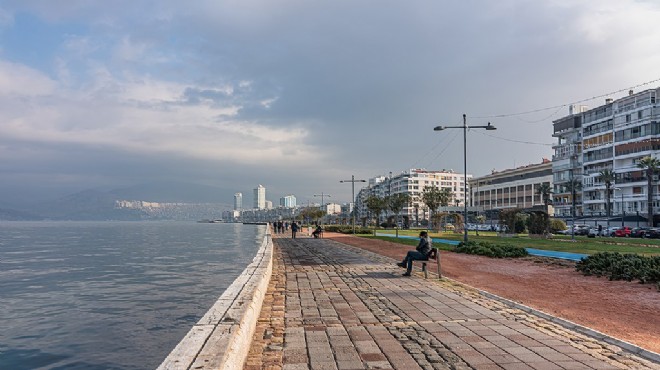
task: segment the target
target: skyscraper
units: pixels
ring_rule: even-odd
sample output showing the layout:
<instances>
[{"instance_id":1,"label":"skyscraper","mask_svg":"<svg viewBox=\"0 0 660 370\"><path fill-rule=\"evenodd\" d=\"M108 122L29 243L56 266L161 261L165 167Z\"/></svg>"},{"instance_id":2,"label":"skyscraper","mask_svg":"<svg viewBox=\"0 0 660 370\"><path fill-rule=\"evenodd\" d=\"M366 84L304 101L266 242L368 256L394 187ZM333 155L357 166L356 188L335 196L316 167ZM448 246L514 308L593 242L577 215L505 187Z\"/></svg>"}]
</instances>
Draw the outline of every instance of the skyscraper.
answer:
<instances>
[{"instance_id":1,"label":"skyscraper","mask_svg":"<svg viewBox=\"0 0 660 370\"><path fill-rule=\"evenodd\" d=\"M266 189L263 185L259 184L258 187L253 190L254 209L265 209L266 203Z\"/></svg>"},{"instance_id":2,"label":"skyscraper","mask_svg":"<svg viewBox=\"0 0 660 370\"><path fill-rule=\"evenodd\" d=\"M280 206L287 208L295 208L296 206L296 197L293 195L287 195L287 196L280 198Z\"/></svg>"},{"instance_id":3,"label":"skyscraper","mask_svg":"<svg viewBox=\"0 0 660 370\"><path fill-rule=\"evenodd\" d=\"M234 208L232 208L236 211L238 211L242 210L243 207L242 202L242 193L239 192L234 194Z\"/></svg>"}]
</instances>

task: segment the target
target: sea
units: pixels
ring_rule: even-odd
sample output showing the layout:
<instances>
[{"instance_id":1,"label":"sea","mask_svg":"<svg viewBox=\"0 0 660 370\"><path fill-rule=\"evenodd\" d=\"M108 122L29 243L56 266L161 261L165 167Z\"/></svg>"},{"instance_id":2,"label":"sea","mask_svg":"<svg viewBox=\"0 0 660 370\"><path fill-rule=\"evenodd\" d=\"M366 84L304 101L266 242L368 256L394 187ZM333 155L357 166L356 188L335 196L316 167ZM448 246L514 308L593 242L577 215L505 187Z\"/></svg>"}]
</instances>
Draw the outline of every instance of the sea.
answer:
<instances>
[{"instance_id":1,"label":"sea","mask_svg":"<svg viewBox=\"0 0 660 370\"><path fill-rule=\"evenodd\" d=\"M253 259L265 235L266 226L237 224L164 221L139 222L0 222L0 369L155 369L169 353Z\"/></svg>"}]
</instances>

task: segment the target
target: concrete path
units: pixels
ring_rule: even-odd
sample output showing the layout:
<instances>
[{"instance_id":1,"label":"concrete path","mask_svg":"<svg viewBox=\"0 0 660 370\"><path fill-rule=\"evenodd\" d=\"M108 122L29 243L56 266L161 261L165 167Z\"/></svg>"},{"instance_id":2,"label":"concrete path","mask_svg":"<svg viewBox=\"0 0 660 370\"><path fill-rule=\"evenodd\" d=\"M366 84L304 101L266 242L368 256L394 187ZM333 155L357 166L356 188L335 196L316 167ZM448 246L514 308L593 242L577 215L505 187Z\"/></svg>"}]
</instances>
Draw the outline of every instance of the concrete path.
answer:
<instances>
[{"instance_id":1,"label":"concrete path","mask_svg":"<svg viewBox=\"0 0 660 370\"><path fill-rule=\"evenodd\" d=\"M660 369L660 365L641 359L617 347L571 331L533 315L486 298L470 288L448 281L424 280L420 274L406 278L391 259L325 239L290 238L276 235L273 274L245 369L406 369Z\"/></svg>"}]
</instances>

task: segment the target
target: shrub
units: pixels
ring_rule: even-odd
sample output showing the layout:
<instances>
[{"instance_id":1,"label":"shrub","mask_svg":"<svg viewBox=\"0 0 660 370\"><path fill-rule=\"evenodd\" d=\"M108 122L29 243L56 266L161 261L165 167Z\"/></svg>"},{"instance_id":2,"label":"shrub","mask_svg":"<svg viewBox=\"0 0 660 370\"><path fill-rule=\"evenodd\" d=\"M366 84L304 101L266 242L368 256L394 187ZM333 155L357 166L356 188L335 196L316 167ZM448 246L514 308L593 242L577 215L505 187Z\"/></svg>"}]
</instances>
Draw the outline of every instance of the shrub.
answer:
<instances>
[{"instance_id":1,"label":"shrub","mask_svg":"<svg viewBox=\"0 0 660 370\"><path fill-rule=\"evenodd\" d=\"M585 275L606 276L611 280L625 280L627 281L638 280L642 283L660 283L660 256L647 257L634 254L621 254L617 252L602 252L587 257L576 263L576 269Z\"/></svg>"},{"instance_id":2,"label":"shrub","mask_svg":"<svg viewBox=\"0 0 660 370\"><path fill-rule=\"evenodd\" d=\"M524 248L506 244L500 244L481 241L471 241L467 243L462 242L453 250L459 253L474 254L497 258L522 257L527 256L528 252Z\"/></svg>"},{"instance_id":3,"label":"shrub","mask_svg":"<svg viewBox=\"0 0 660 370\"><path fill-rule=\"evenodd\" d=\"M556 233L567 229L566 223L563 220L552 218L550 220L550 232L552 233Z\"/></svg>"}]
</instances>

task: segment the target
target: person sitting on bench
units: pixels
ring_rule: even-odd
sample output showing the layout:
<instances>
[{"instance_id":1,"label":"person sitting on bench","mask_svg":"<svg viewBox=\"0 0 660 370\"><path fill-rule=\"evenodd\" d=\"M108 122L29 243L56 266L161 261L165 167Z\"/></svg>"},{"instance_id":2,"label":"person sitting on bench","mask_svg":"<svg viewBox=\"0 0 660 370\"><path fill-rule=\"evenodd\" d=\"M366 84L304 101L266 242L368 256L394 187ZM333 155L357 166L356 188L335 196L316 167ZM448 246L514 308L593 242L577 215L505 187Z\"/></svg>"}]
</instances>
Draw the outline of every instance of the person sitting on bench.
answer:
<instances>
[{"instance_id":1,"label":"person sitting on bench","mask_svg":"<svg viewBox=\"0 0 660 370\"><path fill-rule=\"evenodd\" d=\"M321 235L323 231L323 230L320 225L317 225L316 229L312 232L312 234L314 238L319 238Z\"/></svg>"},{"instance_id":2,"label":"person sitting on bench","mask_svg":"<svg viewBox=\"0 0 660 370\"><path fill-rule=\"evenodd\" d=\"M428 260L428 256L431 251L431 246L428 235L427 231L423 231L419 233L420 240L415 250L408 251L402 262L396 264L400 267L404 267L407 269L403 276L411 276L413 261L418 260L424 261Z\"/></svg>"}]
</instances>

